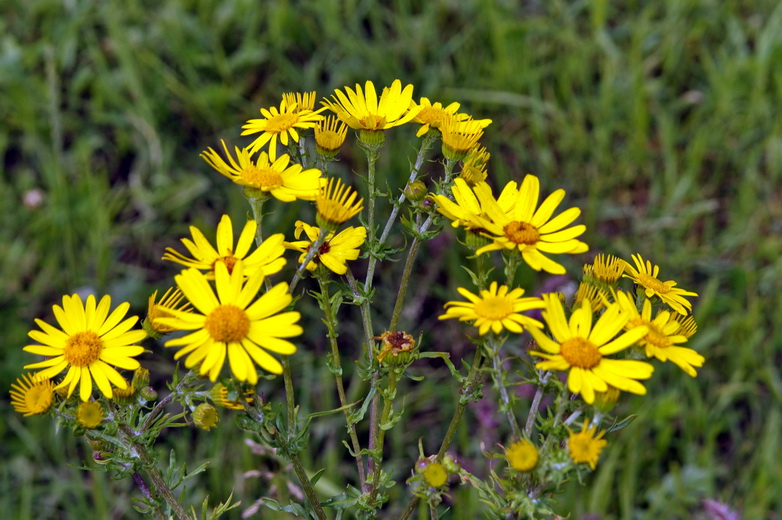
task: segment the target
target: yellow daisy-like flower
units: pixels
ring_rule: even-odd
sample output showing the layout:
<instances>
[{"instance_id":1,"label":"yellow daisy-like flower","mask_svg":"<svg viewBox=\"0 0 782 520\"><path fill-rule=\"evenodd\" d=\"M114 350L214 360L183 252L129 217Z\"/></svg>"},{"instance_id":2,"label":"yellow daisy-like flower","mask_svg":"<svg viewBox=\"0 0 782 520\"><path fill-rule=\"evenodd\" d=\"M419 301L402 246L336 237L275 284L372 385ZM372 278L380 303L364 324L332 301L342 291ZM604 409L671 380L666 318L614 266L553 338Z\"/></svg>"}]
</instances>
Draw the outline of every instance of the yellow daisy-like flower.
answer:
<instances>
[{"instance_id":1,"label":"yellow daisy-like flower","mask_svg":"<svg viewBox=\"0 0 782 520\"><path fill-rule=\"evenodd\" d=\"M208 431L216 426L219 421L219 415L216 409L208 403L200 403L191 414L195 425L199 428Z\"/></svg>"},{"instance_id":2,"label":"yellow daisy-like flower","mask_svg":"<svg viewBox=\"0 0 782 520\"><path fill-rule=\"evenodd\" d=\"M517 193L517 197L511 210L506 210L496 202L487 186L478 183L475 188L475 193L488 217L479 219L486 230L485 236L491 239L492 243L475 251L479 255L489 251L500 250L518 251L526 263L536 271L542 270L554 274L565 274L565 267L542 254L574 254L586 252L588 248L587 244L576 239L585 232L585 225L578 225L567 228L580 214L580 208L570 208L552 218L553 213L565 196L565 191L561 189L557 190L550 195L538 206L540 191L539 179L533 175L526 175Z\"/></svg>"},{"instance_id":3,"label":"yellow daisy-like flower","mask_svg":"<svg viewBox=\"0 0 782 520\"><path fill-rule=\"evenodd\" d=\"M523 472L528 472L532 470L536 467L539 460L539 456L538 451L534 445L525 438L510 445L506 450L505 454L509 464L514 469Z\"/></svg>"},{"instance_id":4,"label":"yellow daisy-like flower","mask_svg":"<svg viewBox=\"0 0 782 520\"><path fill-rule=\"evenodd\" d=\"M630 319L630 315L617 303L609 304L593 326L593 315L590 304L586 299L574 310L568 322L562 303L557 296L544 293L545 309L542 313L553 339L534 327L528 330L544 353L535 351L530 354L546 359L536 364L536 369L568 371L568 387L572 393L580 393L586 403L593 404L596 392L606 392L609 384L623 391L645 395L646 389L638 380L648 379L654 370L651 364L642 361L609 359L605 357L625 349L638 342L648 331L647 326L637 326L617 336Z\"/></svg>"},{"instance_id":5,"label":"yellow daisy-like flower","mask_svg":"<svg viewBox=\"0 0 782 520\"><path fill-rule=\"evenodd\" d=\"M463 288L457 288L458 292L470 302L464 302L452 301L445 304L446 313L437 318L441 320L455 318L461 321L473 321L473 325L478 328L479 335L484 335L491 329L496 335L505 330L515 333L520 333L525 329L529 330L542 327L541 322L520 313L528 310L544 308L544 302L538 297L522 297L524 290L520 288L511 290L506 286L492 282L488 290L480 290L480 294L476 295Z\"/></svg>"},{"instance_id":6,"label":"yellow daisy-like flower","mask_svg":"<svg viewBox=\"0 0 782 520\"><path fill-rule=\"evenodd\" d=\"M414 87L410 84L402 88L401 80L393 80L391 87L384 87L379 100L374 85L371 81L366 81L364 89L357 83L354 90L349 87L344 87L345 93L338 89L332 97L332 102L324 98L323 105L336 114L338 118L347 124L350 128L366 131L379 131L398 126L408 122L416 116L415 110L411 110L412 97Z\"/></svg>"},{"instance_id":7,"label":"yellow daisy-like flower","mask_svg":"<svg viewBox=\"0 0 782 520\"><path fill-rule=\"evenodd\" d=\"M350 187L342 183L341 179L332 177L328 179L326 186L322 187L316 200L317 215L316 219L319 226L328 230L334 231L342 224L359 213L363 208L363 199L356 200L359 194Z\"/></svg>"},{"instance_id":8,"label":"yellow daisy-like flower","mask_svg":"<svg viewBox=\"0 0 782 520\"><path fill-rule=\"evenodd\" d=\"M289 138L295 143L299 141L299 130L314 128L317 122L323 118L322 114L301 108L297 103L290 103L284 97L278 110L274 105L268 109L261 107L260 112L263 118L248 120L243 127L242 135L252 135L260 132L262 134L246 149L251 153L255 153L269 143L269 154L273 161L276 157L276 148L278 139L283 146L289 146Z\"/></svg>"},{"instance_id":9,"label":"yellow daisy-like flower","mask_svg":"<svg viewBox=\"0 0 782 520\"><path fill-rule=\"evenodd\" d=\"M686 317L682 315L677 314L675 318L680 324L680 328L678 333L684 336L689 339L691 337L697 332L697 325L694 319L691 315Z\"/></svg>"},{"instance_id":10,"label":"yellow daisy-like flower","mask_svg":"<svg viewBox=\"0 0 782 520\"><path fill-rule=\"evenodd\" d=\"M235 410L240 410L244 409L244 406L239 395L230 396L228 388L223 384L217 381L210 391L210 397L215 404L222 407ZM245 392L244 393L244 398L247 403L252 404L254 400L254 391L250 390Z\"/></svg>"},{"instance_id":11,"label":"yellow daisy-like flower","mask_svg":"<svg viewBox=\"0 0 782 520\"><path fill-rule=\"evenodd\" d=\"M356 260L360 253L360 247L366 241L367 231L365 227L348 227L336 234L332 232L328 234L325 241L319 248L312 260L306 267L309 271L314 271L319 263L325 266L336 274L341 275L345 274L347 270L347 261ZM298 240L303 232L309 240L305 240L284 243L286 247L300 252L299 263L303 262L310 248L320 235L320 228L296 220L294 237Z\"/></svg>"},{"instance_id":12,"label":"yellow daisy-like flower","mask_svg":"<svg viewBox=\"0 0 782 520\"><path fill-rule=\"evenodd\" d=\"M328 116L315 127L315 141L319 152L326 155L333 155L341 148L346 138L348 128L346 124L338 119L334 116Z\"/></svg>"},{"instance_id":13,"label":"yellow daisy-like flower","mask_svg":"<svg viewBox=\"0 0 782 520\"><path fill-rule=\"evenodd\" d=\"M256 384L258 379L254 363L271 373L282 374L282 365L265 350L288 356L296 352L296 346L284 339L301 335L303 330L297 323L301 315L296 311L280 312L293 301L286 282L279 283L262 296L256 299L264 278L262 271L258 271L245 280L242 263L237 264L231 274L224 263L217 263L215 271L216 294L204 274L195 269L187 269L175 277L177 284L198 312L184 312L173 309L166 309L173 317L161 317L157 321L180 330L193 330L190 334L166 342L165 347L184 347L175 354L175 360L187 355L185 366L190 369L200 364L199 373L214 382L220 373L227 355L232 374L238 380Z\"/></svg>"},{"instance_id":14,"label":"yellow daisy-like flower","mask_svg":"<svg viewBox=\"0 0 782 520\"><path fill-rule=\"evenodd\" d=\"M158 338L163 335L174 331L174 329L156 323L155 320L162 316L169 316L163 308L177 308L183 311L188 311L192 310L192 306L184 300L184 295L179 289L169 288L164 294L158 302L157 297L158 292L156 289L148 300L148 304L147 317L141 325L150 337Z\"/></svg>"},{"instance_id":15,"label":"yellow daisy-like flower","mask_svg":"<svg viewBox=\"0 0 782 520\"><path fill-rule=\"evenodd\" d=\"M77 409L77 422L83 427L87 429L93 429L98 427L101 423L104 416L103 407L99 401L91 401L89 402L84 402L79 405Z\"/></svg>"},{"instance_id":16,"label":"yellow daisy-like flower","mask_svg":"<svg viewBox=\"0 0 782 520\"><path fill-rule=\"evenodd\" d=\"M299 112L303 110L313 111L316 98L316 92L314 91L303 93L286 93L282 96L287 105L290 106L294 105L297 107L292 111L297 111Z\"/></svg>"},{"instance_id":17,"label":"yellow daisy-like flower","mask_svg":"<svg viewBox=\"0 0 782 520\"><path fill-rule=\"evenodd\" d=\"M84 304L79 295L63 295L63 306L53 305L53 312L61 330L39 319L34 320L41 330L29 331L28 336L42 344L26 345L23 350L35 354L50 357L46 360L27 365L24 369L43 369L35 375L44 379L51 379L67 368L68 372L55 389L68 387L68 398L80 382L80 398L85 402L92 396L93 379L101 392L110 399L113 395L112 385L124 389L129 383L110 365L133 371L141 365L134 358L143 352L144 348L135 344L148 337L145 331L132 329L138 318L134 316L123 320L130 306L125 301L110 313L111 298L105 295L98 304L91 294Z\"/></svg>"},{"instance_id":18,"label":"yellow daisy-like flower","mask_svg":"<svg viewBox=\"0 0 782 520\"><path fill-rule=\"evenodd\" d=\"M11 384L10 397L11 395L11 403L16 412L21 413L25 417L33 415L42 414L49 410L53 402L54 390L54 385L50 380L38 378L29 373L17 378L16 382Z\"/></svg>"},{"instance_id":19,"label":"yellow daisy-like flower","mask_svg":"<svg viewBox=\"0 0 782 520\"><path fill-rule=\"evenodd\" d=\"M612 286L620 279L624 271L625 262L614 255L597 254L592 264L585 264L583 268L583 276L586 281L603 285Z\"/></svg>"},{"instance_id":20,"label":"yellow daisy-like flower","mask_svg":"<svg viewBox=\"0 0 782 520\"><path fill-rule=\"evenodd\" d=\"M569 453L572 460L576 463L587 463L593 471L598 461L600 453L607 444L607 441L601 438L605 435L605 431L598 433L596 427L592 426L588 426L588 421L584 420L581 431L577 433L570 430L568 445Z\"/></svg>"},{"instance_id":21,"label":"yellow daisy-like flower","mask_svg":"<svg viewBox=\"0 0 782 520\"><path fill-rule=\"evenodd\" d=\"M648 328L647 334L639 341L639 345L644 348L647 357L654 357L663 362L669 361L675 364L685 372L692 377L696 377L697 373L694 367L701 367L705 361L704 357L692 349L680 346L687 341L688 337L680 333L681 324L668 310L661 310L652 320L652 305L650 299L645 299L640 314L635 304L627 294L621 291L617 295L617 300L630 316L626 329L641 325Z\"/></svg>"},{"instance_id":22,"label":"yellow daisy-like flower","mask_svg":"<svg viewBox=\"0 0 782 520\"><path fill-rule=\"evenodd\" d=\"M482 121L470 119L460 121L454 118L442 122L444 123L440 126L442 142L442 151L447 160L462 160L466 157L468 153L476 147L479 140L483 135L483 129L486 125Z\"/></svg>"},{"instance_id":23,"label":"yellow daisy-like flower","mask_svg":"<svg viewBox=\"0 0 782 520\"><path fill-rule=\"evenodd\" d=\"M517 184L512 181L506 185L498 199L494 199L489 185L484 182L478 182L472 188L466 179L456 178L450 189L453 196L453 200L444 195L432 195L438 206L438 211L452 222L452 227L463 227L468 230L472 230L477 232L486 231L483 227L483 222L480 217L487 217L482 202L475 196L474 187L480 185L484 191L488 193L498 206L506 213L512 209L518 195Z\"/></svg>"},{"instance_id":24,"label":"yellow daisy-like flower","mask_svg":"<svg viewBox=\"0 0 782 520\"><path fill-rule=\"evenodd\" d=\"M680 288L676 287L677 283L671 280L663 282L658 277L660 269L658 265L654 265L648 260L644 261L640 254L632 255L635 268L625 261L624 265L625 277L632 279L644 292L647 298L658 297L673 309L680 314L685 315L689 314L692 309L692 303L684 297L686 296L698 296L697 293L684 290Z\"/></svg>"},{"instance_id":25,"label":"yellow daisy-like flower","mask_svg":"<svg viewBox=\"0 0 782 520\"><path fill-rule=\"evenodd\" d=\"M225 265L230 273L240 260L244 265L244 272L248 277L260 271L266 276L279 272L284 266L286 262L283 256L285 249L284 244L284 235L280 233L268 237L252 253L248 254L255 238L258 223L253 220L247 221L234 248L234 238L232 222L228 215L223 215L217 227L216 238L216 248L212 246L200 230L191 225L190 229L193 240L184 237L181 241L193 257L187 257L172 248L166 248L166 252L162 258L189 267L207 271L207 278L213 279L216 265L220 264Z\"/></svg>"},{"instance_id":26,"label":"yellow daisy-like flower","mask_svg":"<svg viewBox=\"0 0 782 520\"><path fill-rule=\"evenodd\" d=\"M440 129L442 125L448 121L453 120L462 122L472 118L467 114L457 112L460 106L458 102L454 102L445 107L439 102L432 103L428 98L422 97L419 103L412 102L411 109L417 113L412 122L422 124L415 136L420 137L424 135L432 129ZM485 119L476 121L484 128L493 122L489 119Z\"/></svg>"},{"instance_id":27,"label":"yellow daisy-like flower","mask_svg":"<svg viewBox=\"0 0 782 520\"><path fill-rule=\"evenodd\" d=\"M475 147L468 153L463 162L462 168L458 176L465 180L469 186L473 186L478 183L485 181L488 176L487 165L490 156L485 147L479 145Z\"/></svg>"},{"instance_id":28,"label":"yellow daisy-like flower","mask_svg":"<svg viewBox=\"0 0 782 520\"><path fill-rule=\"evenodd\" d=\"M321 177L321 171L313 168L304 170L300 164L290 164L290 156L286 153L275 159L265 152L261 152L256 161L252 162L250 150L235 147L236 161L231 155L225 142L221 140L224 150L229 162L225 162L215 150L210 147L207 151L203 152L200 156L216 170L237 184L253 190L258 190L260 196L266 197L270 195L284 202L291 202L297 199L314 200L317 195L318 191L325 181Z\"/></svg>"}]
</instances>

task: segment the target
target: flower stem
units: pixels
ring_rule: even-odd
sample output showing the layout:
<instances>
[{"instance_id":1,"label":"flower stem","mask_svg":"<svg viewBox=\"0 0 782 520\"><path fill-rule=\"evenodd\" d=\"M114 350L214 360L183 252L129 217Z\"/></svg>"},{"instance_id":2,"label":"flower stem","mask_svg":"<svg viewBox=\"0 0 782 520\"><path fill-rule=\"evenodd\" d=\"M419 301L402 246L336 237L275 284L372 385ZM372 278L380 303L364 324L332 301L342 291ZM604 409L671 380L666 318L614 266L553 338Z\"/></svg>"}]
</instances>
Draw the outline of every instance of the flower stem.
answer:
<instances>
[{"instance_id":1,"label":"flower stem","mask_svg":"<svg viewBox=\"0 0 782 520\"><path fill-rule=\"evenodd\" d=\"M492 351L492 378L495 386L499 392L503 408L512 431L514 438L518 439L522 438L521 432L513 408L504 380L500 347L496 342L496 338L490 339L490 347Z\"/></svg>"},{"instance_id":2,"label":"flower stem","mask_svg":"<svg viewBox=\"0 0 782 520\"><path fill-rule=\"evenodd\" d=\"M276 441L281 447L288 459L291 463L307 499L312 509L319 520L327 520L327 516L323 510L318 497L304 468L298 453L291 453L289 449L287 441L283 437L280 431L275 429L272 435Z\"/></svg>"},{"instance_id":3,"label":"flower stem","mask_svg":"<svg viewBox=\"0 0 782 520\"><path fill-rule=\"evenodd\" d=\"M263 208L264 204L268 198L256 197L248 196L247 198L252 210L253 218L257 224L255 242L256 240L256 246L260 246L263 241L262 223L263 221Z\"/></svg>"},{"instance_id":4,"label":"flower stem","mask_svg":"<svg viewBox=\"0 0 782 520\"><path fill-rule=\"evenodd\" d=\"M324 229L320 229L320 234L314 243L308 248L306 256L297 269L289 285L289 291L292 295L296 286L303 276L304 271L317 253L320 248L324 243L328 234L328 231Z\"/></svg>"},{"instance_id":5,"label":"flower stem","mask_svg":"<svg viewBox=\"0 0 782 520\"><path fill-rule=\"evenodd\" d=\"M295 435L296 423L296 416L295 399L292 376L290 367L289 356L282 356L283 374L286 398L288 425L288 435Z\"/></svg>"},{"instance_id":6,"label":"flower stem","mask_svg":"<svg viewBox=\"0 0 782 520\"><path fill-rule=\"evenodd\" d=\"M533 398L525 425L525 433L527 437L530 437L534 426L538 411L542 398L544 390L543 389L551 374L551 372L545 372L540 377L540 383L537 385L536 392Z\"/></svg>"},{"instance_id":7,"label":"flower stem","mask_svg":"<svg viewBox=\"0 0 782 520\"><path fill-rule=\"evenodd\" d=\"M396 387L399 375L393 369L388 372L388 386L386 391L383 396L384 400L384 405L381 417L374 431L375 440L373 449L377 450L379 459L382 461L383 456L384 440L386 430L380 426L389 422L393 401L396 395ZM370 504L374 503L380 484L381 462L375 461L374 462L370 485Z\"/></svg>"},{"instance_id":8,"label":"flower stem","mask_svg":"<svg viewBox=\"0 0 782 520\"><path fill-rule=\"evenodd\" d=\"M337 321L335 317L328 290L328 282L317 276L321 291L319 297L321 308L324 311L330 345L331 347L333 372L335 377L338 394L340 402L340 406L344 408L343 412L346 420L346 425L348 430L356 460L359 477L359 482L363 488L366 480L363 463L363 458L360 453L361 449L356 431L355 424L350 421L350 411L346 408L348 401L346 397L342 375L342 369L336 329L337 325Z\"/></svg>"}]
</instances>

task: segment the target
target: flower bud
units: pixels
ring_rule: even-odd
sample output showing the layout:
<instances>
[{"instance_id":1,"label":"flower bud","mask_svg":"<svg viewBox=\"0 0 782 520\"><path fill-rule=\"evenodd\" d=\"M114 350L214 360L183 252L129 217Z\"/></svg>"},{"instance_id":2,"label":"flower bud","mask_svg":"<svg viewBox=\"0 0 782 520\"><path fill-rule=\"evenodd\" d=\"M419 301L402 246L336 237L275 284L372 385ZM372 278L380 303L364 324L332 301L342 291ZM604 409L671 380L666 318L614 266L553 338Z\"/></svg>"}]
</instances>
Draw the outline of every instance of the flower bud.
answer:
<instances>
[{"instance_id":1,"label":"flower bud","mask_svg":"<svg viewBox=\"0 0 782 520\"><path fill-rule=\"evenodd\" d=\"M199 404L192 413L192 416L194 423L197 427L207 431L216 426L219 420L219 416L217 410L211 405L207 403Z\"/></svg>"}]
</instances>

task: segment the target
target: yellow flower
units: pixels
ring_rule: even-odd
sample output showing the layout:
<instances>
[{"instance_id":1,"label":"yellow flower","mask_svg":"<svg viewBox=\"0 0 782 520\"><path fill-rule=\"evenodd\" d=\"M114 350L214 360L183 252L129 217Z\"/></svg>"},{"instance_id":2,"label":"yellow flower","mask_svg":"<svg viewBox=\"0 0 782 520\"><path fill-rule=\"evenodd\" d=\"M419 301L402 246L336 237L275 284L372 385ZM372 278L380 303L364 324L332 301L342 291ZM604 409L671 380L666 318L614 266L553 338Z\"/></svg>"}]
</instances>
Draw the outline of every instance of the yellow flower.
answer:
<instances>
[{"instance_id":1,"label":"yellow flower","mask_svg":"<svg viewBox=\"0 0 782 520\"><path fill-rule=\"evenodd\" d=\"M356 200L358 193L350 187L343 184L340 178L328 178L326 186L322 187L316 200L317 216L316 220L319 226L328 230L332 231L336 230L339 226L360 212L363 208L363 199Z\"/></svg>"},{"instance_id":2,"label":"yellow flower","mask_svg":"<svg viewBox=\"0 0 782 520\"><path fill-rule=\"evenodd\" d=\"M384 87L379 100L374 85L371 81L366 81L363 91L360 84L356 84L355 90L345 86L345 93L338 89L332 97L332 101L324 100L323 105L336 114L338 118L344 122L351 128L366 131L379 131L394 127L409 122L416 114L415 110L410 110L414 85L408 85L403 89L399 79L393 81L391 87Z\"/></svg>"},{"instance_id":3,"label":"yellow flower","mask_svg":"<svg viewBox=\"0 0 782 520\"><path fill-rule=\"evenodd\" d=\"M336 274L341 275L345 274L347 270L346 262L357 259L360 253L360 247L365 242L367 235L366 227L347 227L335 235L332 231L327 235L325 241L320 247L310 263L306 266L308 270L314 271L319 263L325 266ZM296 220L294 237L298 240L303 232L309 240L305 240L284 243L286 247L300 252L299 262L303 262L310 248L320 235L320 228Z\"/></svg>"},{"instance_id":4,"label":"yellow flower","mask_svg":"<svg viewBox=\"0 0 782 520\"><path fill-rule=\"evenodd\" d=\"M442 151L447 160L463 160L471 150L475 148L479 140L482 136L485 125L481 121L470 119L462 121L453 118L444 122L440 128L442 141Z\"/></svg>"},{"instance_id":5,"label":"yellow flower","mask_svg":"<svg viewBox=\"0 0 782 520\"><path fill-rule=\"evenodd\" d=\"M166 342L165 347L184 347L175 354L175 360L187 355L184 366L192 368L200 363L199 372L214 382L220 373L227 355L232 374L238 380L257 384L258 377L253 362L271 373L282 374L282 365L263 349L284 355L290 355L296 352L296 347L284 338L299 336L303 330L297 323L300 317L298 312L280 312L292 302L287 283L282 281L256 300L264 275L260 270L245 280L242 263L236 264L234 271L230 274L224 263L217 263L215 271L216 295L204 274L195 269L188 269L174 277L179 287L199 312L184 312L173 309L166 309L173 317L157 318L160 323L182 330L193 330L190 334Z\"/></svg>"},{"instance_id":6,"label":"yellow flower","mask_svg":"<svg viewBox=\"0 0 782 520\"><path fill-rule=\"evenodd\" d=\"M427 464L422 473L426 482L433 487L442 487L447 481L448 475L443 465L438 462L431 462Z\"/></svg>"},{"instance_id":7,"label":"yellow flower","mask_svg":"<svg viewBox=\"0 0 782 520\"><path fill-rule=\"evenodd\" d=\"M469 186L473 186L479 182L485 181L488 175L487 170L487 165L490 155L483 146L475 146L468 154L465 158L460 172L459 177L465 180Z\"/></svg>"},{"instance_id":8,"label":"yellow flower","mask_svg":"<svg viewBox=\"0 0 782 520\"><path fill-rule=\"evenodd\" d=\"M21 413L25 417L33 415L42 414L49 410L53 402L54 389L51 381L47 379L36 378L32 374L28 373L16 379L15 383L11 384L11 403L17 413Z\"/></svg>"},{"instance_id":9,"label":"yellow flower","mask_svg":"<svg viewBox=\"0 0 782 520\"><path fill-rule=\"evenodd\" d=\"M524 290L520 288L511 290L505 285L498 286L497 282L492 282L488 290L480 290L480 295L476 295L463 288L457 288L458 292L470 302L464 302L452 301L445 304L446 313L437 318L441 320L457 318L461 321L473 321L473 325L478 328L479 335L484 335L491 329L496 335L505 330L515 333L520 333L525 329L529 330L542 327L541 322L519 313L529 310L543 308L544 303L539 297L522 297Z\"/></svg>"},{"instance_id":10,"label":"yellow flower","mask_svg":"<svg viewBox=\"0 0 782 520\"><path fill-rule=\"evenodd\" d=\"M433 197L438 206L438 211L452 221L452 227L463 227L468 230L472 230L477 232L484 231L483 222L480 217L487 217L483 204L476 196L474 190L479 184L482 190L488 193L494 201L504 212L508 212L512 209L518 195L516 183L512 181L507 184L498 199L494 199L489 185L484 182L475 183L472 188L466 179L456 178L450 189L453 196L453 200L444 195L434 195Z\"/></svg>"},{"instance_id":11,"label":"yellow flower","mask_svg":"<svg viewBox=\"0 0 782 520\"><path fill-rule=\"evenodd\" d=\"M574 297L574 306L580 306L583 301L588 301L593 312L596 313L608 303L608 292L594 285L582 282L579 285Z\"/></svg>"},{"instance_id":12,"label":"yellow flower","mask_svg":"<svg viewBox=\"0 0 782 520\"><path fill-rule=\"evenodd\" d=\"M683 297L688 296L698 296L698 293L686 291L680 288L676 287L677 283L671 280L663 282L658 279L659 271L659 266L654 265L648 260L644 261L640 254L632 255L635 268L625 261L624 265L625 277L632 279L643 291L648 299L657 296L665 303L680 314L685 315L691 312L692 308L691 302Z\"/></svg>"},{"instance_id":13,"label":"yellow flower","mask_svg":"<svg viewBox=\"0 0 782 520\"><path fill-rule=\"evenodd\" d=\"M315 127L315 141L319 152L325 155L333 155L340 149L346 139L348 127L334 116L328 116Z\"/></svg>"},{"instance_id":14,"label":"yellow flower","mask_svg":"<svg viewBox=\"0 0 782 520\"><path fill-rule=\"evenodd\" d=\"M150 337L158 338L163 335L174 331L174 329L156 323L155 320L162 316L169 316L163 309L167 307L172 308L177 308L183 311L188 311L193 308L188 302L184 301L184 295L179 289L169 288L164 294L159 301L155 301L159 291L155 290L148 300L148 306L147 317L141 325Z\"/></svg>"},{"instance_id":15,"label":"yellow flower","mask_svg":"<svg viewBox=\"0 0 782 520\"><path fill-rule=\"evenodd\" d=\"M243 127L242 135L251 135L261 132L260 136L254 140L247 149L250 153L254 153L269 143L269 155L273 162L276 157L276 148L278 138L283 146L288 146L290 138L295 144L300 140L297 130L314 128L317 122L324 117L313 110L301 109L297 103L290 103L284 97L280 104L279 110L273 106L268 109L261 107L260 112L263 118L248 120Z\"/></svg>"},{"instance_id":16,"label":"yellow flower","mask_svg":"<svg viewBox=\"0 0 782 520\"><path fill-rule=\"evenodd\" d=\"M113 395L111 384L124 390L128 386L127 382L111 365L133 371L141 365L134 358L143 352L144 348L135 344L146 338L147 334L141 330L131 330L138 318L134 316L123 320L130 306L128 303L122 303L110 314L111 298L105 295L98 304L91 294L84 305L79 295L63 296L63 306L53 305L54 315L62 330L58 329L39 319L34 320L41 330L29 331L29 336L40 343L23 347L26 352L50 357L43 361L27 365L25 369L42 369L36 376L49 380L68 368L67 375L54 389L67 387L69 397L80 382L80 398L85 402L92 396L93 379L101 392L110 399Z\"/></svg>"},{"instance_id":17,"label":"yellow flower","mask_svg":"<svg viewBox=\"0 0 782 520\"><path fill-rule=\"evenodd\" d=\"M96 401L92 401L88 402L84 402L79 405L77 409L77 422L83 427L87 429L93 429L98 427L101 423L104 417L103 408L100 402Z\"/></svg>"},{"instance_id":18,"label":"yellow flower","mask_svg":"<svg viewBox=\"0 0 782 520\"><path fill-rule=\"evenodd\" d=\"M225 142L221 140L228 162L227 164L211 146L207 151L203 152L200 156L216 170L237 184L253 190L259 190L261 196L266 197L270 195L284 202L291 202L297 199L314 200L323 182L320 170L312 168L306 170L299 164L290 164L290 156L286 153L275 159L265 152L261 152L256 161L252 162L250 149L240 149L235 146L235 152L238 162L231 155Z\"/></svg>"},{"instance_id":19,"label":"yellow flower","mask_svg":"<svg viewBox=\"0 0 782 520\"><path fill-rule=\"evenodd\" d=\"M605 430L596 435L597 431L596 427L591 426L587 426L588 422L586 419L583 424L580 432L576 433L569 429L568 447L571 459L576 463L587 463L593 471L595 469L601 452L608 442L601 438L605 435Z\"/></svg>"},{"instance_id":20,"label":"yellow flower","mask_svg":"<svg viewBox=\"0 0 782 520\"><path fill-rule=\"evenodd\" d=\"M652 320L652 305L650 299L644 299L641 314L635 304L627 294L620 291L617 295L617 300L630 316L626 329L640 325L648 327L648 332L639 342L640 346L644 348L647 357L654 357L661 361L671 361L693 378L698 375L694 367L701 367L706 359L694 350L678 345L686 342L688 337L680 333L681 323L667 310L660 311Z\"/></svg>"},{"instance_id":21,"label":"yellow flower","mask_svg":"<svg viewBox=\"0 0 782 520\"><path fill-rule=\"evenodd\" d=\"M454 102L445 107L439 102L432 103L428 98L422 97L419 103L411 102L411 110L416 113L412 121L421 125L415 136L420 137L424 135L432 129L440 129L442 125L451 120L462 122L471 118L469 115L457 112L460 106L459 103ZM484 128L490 124L492 120L487 119L478 121Z\"/></svg>"},{"instance_id":22,"label":"yellow flower","mask_svg":"<svg viewBox=\"0 0 782 520\"><path fill-rule=\"evenodd\" d=\"M606 392L609 384L623 391L644 395L647 391L638 380L648 379L654 370L651 364L642 361L609 359L605 357L625 349L638 342L648 331L647 326L637 326L617 337L630 319L630 315L617 303L610 303L593 326L593 314L589 303L586 299L573 312L569 321L566 319L562 303L556 295L544 294L545 308L542 314L553 337L549 338L540 329L530 328L529 331L543 352L534 351L530 354L546 359L536 364L538 369L568 371L568 387L572 393L580 393L586 403L593 404L596 392Z\"/></svg>"},{"instance_id":23,"label":"yellow flower","mask_svg":"<svg viewBox=\"0 0 782 520\"><path fill-rule=\"evenodd\" d=\"M260 271L265 276L277 273L284 267L286 261L282 256L284 252L284 235L280 233L268 237L252 253L248 254L256 236L257 224L254 220L247 221L234 248L234 239L232 222L228 215L223 215L217 227L216 238L216 248L211 245L200 230L193 226L189 226L193 239L182 238L181 241L193 257L191 259L171 248L166 248L166 252L162 258L185 266L207 271L207 277L213 280L216 264L226 265L230 274L240 260L244 265L244 272L248 277Z\"/></svg>"},{"instance_id":24,"label":"yellow flower","mask_svg":"<svg viewBox=\"0 0 782 520\"><path fill-rule=\"evenodd\" d=\"M538 178L533 175L526 175L517 193L515 203L511 210L504 209L495 201L487 185L479 184L475 186L475 193L488 217L479 219L486 231L485 235L491 239L492 243L475 251L479 255L489 251L500 250L518 251L526 263L536 271L542 270L554 274L565 274L565 267L542 254L574 254L586 252L588 248L587 244L575 239L585 232L585 226L578 225L567 228L580 214L580 208L569 208L553 218L551 217L565 195L564 189L557 190L550 195L538 206L540 187Z\"/></svg>"},{"instance_id":25,"label":"yellow flower","mask_svg":"<svg viewBox=\"0 0 782 520\"><path fill-rule=\"evenodd\" d=\"M677 314L675 318L680 324L680 328L678 333L684 336L689 339L691 337L697 332L697 325L694 319L691 315L686 317L682 315Z\"/></svg>"},{"instance_id":26,"label":"yellow flower","mask_svg":"<svg viewBox=\"0 0 782 520\"><path fill-rule=\"evenodd\" d=\"M214 403L222 407L235 410L242 410L244 407L239 395L229 396L229 389L223 384L217 381L210 391L210 397ZM245 392L244 393L244 398L247 403L252 404L254 400L254 391L250 390Z\"/></svg>"},{"instance_id":27,"label":"yellow flower","mask_svg":"<svg viewBox=\"0 0 782 520\"><path fill-rule=\"evenodd\" d=\"M313 111L316 98L316 94L315 90L310 92L302 93L284 93L282 97L288 106L292 106L295 105L296 107L293 111L299 112L303 110Z\"/></svg>"},{"instance_id":28,"label":"yellow flower","mask_svg":"<svg viewBox=\"0 0 782 520\"><path fill-rule=\"evenodd\" d=\"M598 284L612 286L620 279L624 271L625 262L613 255L598 254L595 258L592 264L585 264L583 268L583 276L585 281Z\"/></svg>"},{"instance_id":29,"label":"yellow flower","mask_svg":"<svg viewBox=\"0 0 782 520\"><path fill-rule=\"evenodd\" d=\"M191 414L195 425L199 428L208 431L216 426L219 421L219 416L216 409L208 403L200 403Z\"/></svg>"},{"instance_id":30,"label":"yellow flower","mask_svg":"<svg viewBox=\"0 0 782 520\"><path fill-rule=\"evenodd\" d=\"M523 472L529 472L535 468L539 460L539 455L535 446L529 440L524 439L515 442L508 447L505 454L510 466L514 469Z\"/></svg>"}]
</instances>

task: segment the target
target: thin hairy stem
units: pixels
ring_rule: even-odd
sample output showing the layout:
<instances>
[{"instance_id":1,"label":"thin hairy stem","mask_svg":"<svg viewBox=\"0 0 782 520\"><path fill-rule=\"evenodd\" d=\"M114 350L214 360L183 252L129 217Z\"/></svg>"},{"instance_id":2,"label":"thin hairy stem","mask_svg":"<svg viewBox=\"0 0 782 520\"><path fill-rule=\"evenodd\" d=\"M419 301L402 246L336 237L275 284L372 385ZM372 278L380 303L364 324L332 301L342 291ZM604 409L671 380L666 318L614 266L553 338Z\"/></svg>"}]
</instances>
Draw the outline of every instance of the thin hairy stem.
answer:
<instances>
[{"instance_id":1,"label":"thin hairy stem","mask_svg":"<svg viewBox=\"0 0 782 520\"><path fill-rule=\"evenodd\" d=\"M544 372L540 377L540 383L537 385L536 392L533 398L527 418L525 426L525 433L528 438L531 436L544 391L544 387L548 380L552 372Z\"/></svg>"},{"instance_id":2,"label":"thin hairy stem","mask_svg":"<svg viewBox=\"0 0 782 520\"><path fill-rule=\"evenodd\" d=\"M490 340L492 352L492 378L496 388L499 392L503 408L512 431L514 438L518 439L522 438L521 432L513 408L511 400L504 382L502 362L500 350L500 346L495 344L496 339Z\"/></svg>"},{"instance_id":3,"label":"thin hairy stem","mask_svg":"<svg viewBox=\"0 0 782 520\"><path fill-rule=\"evenodd\" d=\"M309 246L306 256L299 266L290 283L289 287L289 291L292 295L296 286L303 276L305 270L325 241L328 234L328 231L324 229L320 229L320 234L314 243Z\"/></svg>"}]
</instances>

